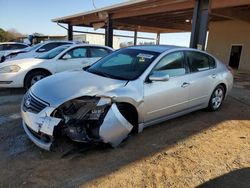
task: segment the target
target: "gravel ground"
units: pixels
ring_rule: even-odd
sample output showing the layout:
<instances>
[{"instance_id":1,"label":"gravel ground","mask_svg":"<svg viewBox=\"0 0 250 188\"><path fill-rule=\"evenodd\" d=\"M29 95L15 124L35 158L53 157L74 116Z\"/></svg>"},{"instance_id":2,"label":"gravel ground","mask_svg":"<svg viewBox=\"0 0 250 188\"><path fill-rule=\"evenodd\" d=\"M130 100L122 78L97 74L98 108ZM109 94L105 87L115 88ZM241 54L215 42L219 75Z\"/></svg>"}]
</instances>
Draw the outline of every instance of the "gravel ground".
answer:
<instances>
[{"instance_id":1,"label":"gravel ground","mask_svg":"<svg viewBox=\"0 0 250 188\"><path fill-rule=\"evenodd\" d=\"M62 156L67 152L76 147L65 140L55 152L43 151L37 147L28 139L20 125L21 121L19 111L21 98L24 91L0 90L0 187L198 187L250 187L250 106L248 83L244 80L244 86L241 85L241 79L248 77L250 75L240 75L229 97L225 101L220 111L211 113L203 110L145 129L141 134L131 137L119 147L115 149L100 147L84 152L72 152L67 157Z\"/></svg>"}]
</instances>

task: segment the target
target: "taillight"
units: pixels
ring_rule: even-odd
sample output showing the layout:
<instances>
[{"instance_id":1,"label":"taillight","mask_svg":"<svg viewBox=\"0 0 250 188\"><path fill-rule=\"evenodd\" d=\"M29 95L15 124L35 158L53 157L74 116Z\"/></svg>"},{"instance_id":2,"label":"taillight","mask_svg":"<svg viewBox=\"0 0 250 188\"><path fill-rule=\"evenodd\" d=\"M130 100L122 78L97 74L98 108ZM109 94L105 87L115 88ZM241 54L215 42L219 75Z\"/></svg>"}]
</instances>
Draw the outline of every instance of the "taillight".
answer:
<instances>
[{"instance_id":1,"label":"taillight","mask_svg":"<svg viewBox=\"0 0 250 188\"><path fill-rule=\"evenodd\" d=\"M228 65L227 64L227 68L234 76L234 72L233 68L232 68Z\"/></svg>"}]
</instances>

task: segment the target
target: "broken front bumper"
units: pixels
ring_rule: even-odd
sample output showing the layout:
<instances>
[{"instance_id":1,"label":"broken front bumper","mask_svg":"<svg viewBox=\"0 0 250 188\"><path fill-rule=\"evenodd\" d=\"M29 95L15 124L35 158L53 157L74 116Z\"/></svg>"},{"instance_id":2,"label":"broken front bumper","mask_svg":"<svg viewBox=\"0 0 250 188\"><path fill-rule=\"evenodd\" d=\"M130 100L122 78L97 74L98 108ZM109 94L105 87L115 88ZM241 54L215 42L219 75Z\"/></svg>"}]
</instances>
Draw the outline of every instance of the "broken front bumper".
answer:
<instances>
[{"instance_id":1,"label":"broken front bumper","mask_svg":"<svg viewBox=\"0 0 250 188\"><path fill-rule=\"evenodd\" d=\"M51 142L45 142L38 137L40 136L35 136L35 133L31 130L30 129L25 123L23 120L22 125L24 130L27 135L31 141L39 147L46 150L50 150L52 144L52 140Z\"/></svg>"},{"instance_id":2,"label":"broken front bumper","mask_svg":"<svg viewBox=\"0 0 250 188\"><path fill-rule=\"evenodd\" d=\"M24 130L30 139L32 141L39 147L46 150L50 150L53 143L53 136L54 128L60 123L61 119L52 117L49 115L56 109L49 107L47 107L38 114L22 110L23 126ZM122 115L116 105L117 104L112 104L104 119L102 124L100 126L99 132L100 140L105 143L109 143L114 147L118 146L128 135L131 131L133 127ZM45 136L50 138L49 141L42 138Z\"/></svg>"},{"instance_id":3,"label":"broken front bumper","mask_svg":"<svg viewBox=\"0 0 250 188\"><path fill-rule=\"evenodd\" d=\"M47 107L39 113L37 114L31 112L25 111L22 108L21 113L23 121L22 123L24 130L30 139L38 146L46 150L50 150L53 141L53 137L54 127L58 125L60 123L61 119L57 118L49 117L50 113L55 109L50 107ZM50 138L48 139L44 139L45 137Z\"/></svg>"}]
</instances>

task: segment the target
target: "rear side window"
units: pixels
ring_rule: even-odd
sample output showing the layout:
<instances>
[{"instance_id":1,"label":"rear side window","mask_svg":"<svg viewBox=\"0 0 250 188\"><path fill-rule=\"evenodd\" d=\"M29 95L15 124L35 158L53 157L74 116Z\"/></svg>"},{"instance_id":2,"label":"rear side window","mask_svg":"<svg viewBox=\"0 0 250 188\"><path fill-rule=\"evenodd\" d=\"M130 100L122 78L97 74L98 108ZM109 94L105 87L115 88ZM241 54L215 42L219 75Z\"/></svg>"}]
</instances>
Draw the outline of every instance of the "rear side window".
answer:
<instances>
[{"instance_id":1,"label":"rear side window","mask_svg":"<svg viewBox=\"0 0 250 188\"><path fill-rule=\"evenodd\" d=\"M198 52L194 52L190 51L185 53L187 53L187 58L189 65L191 73L192 72L198 72L207 70L215 68L216 66L215 60L211 57L206 54L205 54Z\"/></svg>"},{"instance_id":2,"label":"rear side window","mask_svg":"<svg viewBox=\"0 0 250 188\"><path fill-rule=\"evenodd\" d=\"M93 57L103 57L109 54L110 53L107 49L94 47L91 47L89 48L90 52L90 56Z\"/></svg>"}]
</instances>

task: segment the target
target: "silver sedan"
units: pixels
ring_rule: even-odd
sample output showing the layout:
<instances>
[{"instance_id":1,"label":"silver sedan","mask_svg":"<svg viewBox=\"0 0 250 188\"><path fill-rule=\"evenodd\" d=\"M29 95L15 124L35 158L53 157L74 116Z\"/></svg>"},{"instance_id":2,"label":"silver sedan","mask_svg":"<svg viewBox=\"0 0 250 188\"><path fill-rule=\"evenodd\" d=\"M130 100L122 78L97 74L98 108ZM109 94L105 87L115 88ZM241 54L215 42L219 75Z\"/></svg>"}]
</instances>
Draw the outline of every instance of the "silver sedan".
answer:
<instances>
[{"instance_id":1,"label":"silver sedan","mask_svg":"<svg viewBox=\"0 0 250 188\"><path fill-rule=\"evenodd\" d=\"M154 125L172 118L186 114L199 109L207 108L211 111L215 111L219 109L228 93L231 89L233 85L233 77L230 68L208 53L193 49L173 46L135 46L119 50L103 58L89 68L86 68L82 71L73 71L61 73L51 76L40 81L33 85L24 97L22 104L21 110L23 121L23 127L29 138L38 146L49 151L57 138L63 135L69 137L72 141L87 143L107 143L114 147L118 146L121 142L131 134L140 132L147 126Z\"/></svg>"}]
</instances>

